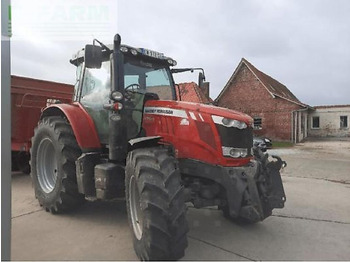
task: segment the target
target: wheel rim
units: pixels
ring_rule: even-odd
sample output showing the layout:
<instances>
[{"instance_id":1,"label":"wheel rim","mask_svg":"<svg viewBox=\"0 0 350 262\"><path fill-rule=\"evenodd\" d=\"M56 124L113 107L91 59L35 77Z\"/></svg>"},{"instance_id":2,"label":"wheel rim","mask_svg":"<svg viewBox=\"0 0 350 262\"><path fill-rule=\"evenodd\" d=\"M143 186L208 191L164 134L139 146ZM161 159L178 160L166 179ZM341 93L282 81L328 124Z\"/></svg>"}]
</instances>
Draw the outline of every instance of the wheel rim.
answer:
<instances>
[{"instance_id":1,"label":"wheel rim","mask_svg":"<svg viewBox=\"0 0 350 262\"><path fill-rule=\"evenodd\" d=\"M134 176L132 176L129 183L129 202L131 219L133 230L136 237L139 241L141 239L143 230L143 226L142 213L140 205L140 195L137 186L136 181Z\"/></svg>"},{"instance_id":2,"label":"wheel rim","mask_svg":"<svg viewBox=\"0 0 350 262\"><path fill-rule=\"evenodd\" d=\"M37 162L37 176L41 189L46 193L52 192L56 184L58 171L58 168L56 156L55 149L51 139L45 137L40 143L38 147Z\"/></svg>"}]
</instances>

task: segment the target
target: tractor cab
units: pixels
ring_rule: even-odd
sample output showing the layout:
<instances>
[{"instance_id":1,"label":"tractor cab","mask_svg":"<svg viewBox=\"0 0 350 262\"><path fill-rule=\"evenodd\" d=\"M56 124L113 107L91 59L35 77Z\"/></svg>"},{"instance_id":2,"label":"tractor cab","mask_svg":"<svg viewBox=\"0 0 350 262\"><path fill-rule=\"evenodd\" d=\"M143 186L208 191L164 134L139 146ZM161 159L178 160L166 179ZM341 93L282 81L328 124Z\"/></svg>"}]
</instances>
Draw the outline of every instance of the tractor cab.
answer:
<instances>
[{"instance_id":1,"label":"tractor cab","mask_svg":"<svg viewBox=\"0 0 350 262\"><path fill-rule=\"evenodd\" d=\"M166 56L162 53L142 48L137 48L125 45L120 45L120 38L115 40L114 45L107 46L96 40L100 45L88 45L77 53L70 62L77 67L74 101L80 103L93 119L101 144L108 145L110 142L110 138L116 130L115 125L111 129L111 122L122 122L127 128L127 130L120 130L113 136L125 136L127 138L119 141L126 141L142 135L142 123L143 107L146 100L175 100L176 96L175 90L175 86L169 66L176 66L176 61Z\"/></svg>"}]
</instances>

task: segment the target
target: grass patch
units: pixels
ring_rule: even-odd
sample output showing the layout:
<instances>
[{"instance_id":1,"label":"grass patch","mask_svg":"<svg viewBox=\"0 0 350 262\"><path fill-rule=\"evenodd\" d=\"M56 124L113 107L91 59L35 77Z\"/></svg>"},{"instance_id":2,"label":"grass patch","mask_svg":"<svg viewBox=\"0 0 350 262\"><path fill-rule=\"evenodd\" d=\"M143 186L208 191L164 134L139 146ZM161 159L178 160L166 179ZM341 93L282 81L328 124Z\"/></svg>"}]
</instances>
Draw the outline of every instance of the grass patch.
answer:
<instances>
[{"instance_id":1,"label":"grass patch","mask_svg":"<svg viewBox=\"0 0 350 262\"><path fill-rule=\"evenodd\" d=\"M272 148L282 148L293 147L293 143L289 142L279 141L273 141L272 144Z\"/></svg>"}]
</instances>

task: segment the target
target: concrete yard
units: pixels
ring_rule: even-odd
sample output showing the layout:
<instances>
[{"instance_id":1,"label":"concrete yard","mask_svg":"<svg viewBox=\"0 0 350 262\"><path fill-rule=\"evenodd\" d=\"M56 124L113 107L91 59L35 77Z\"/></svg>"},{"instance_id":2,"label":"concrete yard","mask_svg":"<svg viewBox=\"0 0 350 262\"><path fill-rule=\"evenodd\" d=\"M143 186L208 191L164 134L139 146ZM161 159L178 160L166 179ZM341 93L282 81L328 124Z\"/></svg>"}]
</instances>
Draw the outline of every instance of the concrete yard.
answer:
<instances>
[{"instance_id":1,"label":"concrete yard","mask_svg":"<svg viewBox=\"0 0 350 262\"><path fill-rule=\"evenodd\" d=\"M187 217L190 227L188 237L189 243L184 260L350 260L350 140L343 141L316 141L304 143L288 149L273 149L269 153L280 155L288 164L282 174L287 200L285 209L274 209L273 215L262 222L254 225L239 225L224 219L220 211L213 208L199 209L189 208ZM35 199L30 177L21 173L12 173L12 219L11 256L12 260L137 260L132 247L131 233L128 226L124 201L104 202L89 202L74 212L62 215L52 215L43 210Z\"/></svg>"}]
</instances>

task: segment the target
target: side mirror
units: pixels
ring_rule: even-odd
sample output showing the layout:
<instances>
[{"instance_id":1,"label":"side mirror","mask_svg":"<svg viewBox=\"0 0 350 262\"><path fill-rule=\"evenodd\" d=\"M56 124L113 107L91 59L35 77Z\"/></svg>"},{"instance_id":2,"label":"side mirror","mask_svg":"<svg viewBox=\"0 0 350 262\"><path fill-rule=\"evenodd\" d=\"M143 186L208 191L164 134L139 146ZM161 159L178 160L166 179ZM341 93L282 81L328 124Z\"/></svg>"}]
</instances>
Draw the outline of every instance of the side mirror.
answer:
<instances>
[{"instance_id":1,"label":"side mirror","mask_svg":"<svg viewBox=\"0 0 350 262\"><path fill-rule=\"evenodd\" d=\"M101 68L102 62L102 48L101 46L91 45L86 45L85 48L85 53L84 57L85 65L87 68L97 68L97 69Z\"/></svg>"}]
</instances>

